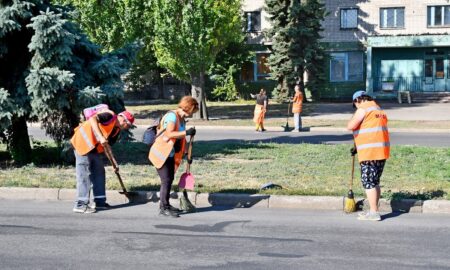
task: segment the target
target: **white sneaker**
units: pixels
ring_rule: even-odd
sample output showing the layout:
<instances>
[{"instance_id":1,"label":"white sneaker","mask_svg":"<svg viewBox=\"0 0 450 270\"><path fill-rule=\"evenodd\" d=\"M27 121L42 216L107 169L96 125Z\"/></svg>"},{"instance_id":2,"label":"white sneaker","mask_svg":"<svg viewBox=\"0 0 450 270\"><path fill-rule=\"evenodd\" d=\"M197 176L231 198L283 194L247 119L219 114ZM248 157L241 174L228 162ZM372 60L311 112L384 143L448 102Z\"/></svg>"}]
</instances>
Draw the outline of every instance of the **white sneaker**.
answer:
<instances>
[{"instance_id":1,"label":"white sneaker","mask_svg":"<svg viewBox=\"0 0 450 270\"><path fill-rule=\"evenodd\" d=\"M379 213L377 212L370 212L370 211L364 214L359 214L358 216L358 220L376 221L381 221L381 217Z\"/></svg>"}]
</instances>

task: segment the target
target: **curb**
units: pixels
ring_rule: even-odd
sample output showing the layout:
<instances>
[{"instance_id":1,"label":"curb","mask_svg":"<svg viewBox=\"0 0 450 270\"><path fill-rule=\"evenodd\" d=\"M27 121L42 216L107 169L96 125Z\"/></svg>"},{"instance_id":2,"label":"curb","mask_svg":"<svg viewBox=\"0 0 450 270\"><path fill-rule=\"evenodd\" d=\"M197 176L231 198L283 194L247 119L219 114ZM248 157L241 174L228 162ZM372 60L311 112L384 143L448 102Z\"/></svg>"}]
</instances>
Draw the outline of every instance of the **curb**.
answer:
<instances>
[{"instance_id":1,"label":"curb","mask_svg":"<svg viewBox=\"0 0 450 270\"><path fill-rule=\"evenodd\" d=\"M309 196L253 194L215 193L204 193L188 192L188 196L191 202L198 207L203 207L220 206L234 208L247 208L254 207L258 208L289 209L337 210L343 211L343 197L325 196ZM75 189L28 188L8 187L0 187L0 199L22 200L73 201L77 194ZM424 200L406 199L391 201L384 199L380 199L380 212L401 212L441 214L450 214L450 200ZM157 203L159 200L159 192L155 191L135 191L139 195L133 198L133 203ZM116 204L122 204L130 202L127 197L114 190L107 190L106 194L109 203ZM173 192L171 195L171 200L174 205L178 205L179 199L182 193ZM357 204L361 206L367 205L366 201L362 198L356 198Z\"/></svg>"}]
</instances>

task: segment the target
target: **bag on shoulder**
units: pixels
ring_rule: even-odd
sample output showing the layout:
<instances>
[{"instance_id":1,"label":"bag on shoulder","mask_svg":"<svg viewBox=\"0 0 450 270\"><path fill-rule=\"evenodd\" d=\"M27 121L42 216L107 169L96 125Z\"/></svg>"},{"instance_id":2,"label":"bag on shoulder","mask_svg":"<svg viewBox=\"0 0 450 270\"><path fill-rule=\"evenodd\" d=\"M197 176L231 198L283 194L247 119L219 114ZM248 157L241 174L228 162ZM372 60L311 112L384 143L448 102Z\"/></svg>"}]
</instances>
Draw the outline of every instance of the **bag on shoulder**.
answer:
<instances>
[{"instance_id":1,"label":"bag on shoulder","mask_svg":"<svg viewBox=\"0 0 450 270\"><path fill-rule=\"evenodd\" d=\"M98 105L86 108L83 111L83 115L85 119L86 120L87 120L97 113L102 111L104 110L108 110L109 108L107 104L98 104Z\"/></svg>"},{"instance_id":2,"label":"bag on shoulder","mask_svg":"<svg viewBox=\"0 0 450 270\"><path fill-rule=\"evenodd\" d=\"M155 140L157 136L157 131L161 121L161 117L157 117L153 122L144 132L143 135L142 142L148 146L151 147L155 141Z\"/></svg>"}]
</instances>

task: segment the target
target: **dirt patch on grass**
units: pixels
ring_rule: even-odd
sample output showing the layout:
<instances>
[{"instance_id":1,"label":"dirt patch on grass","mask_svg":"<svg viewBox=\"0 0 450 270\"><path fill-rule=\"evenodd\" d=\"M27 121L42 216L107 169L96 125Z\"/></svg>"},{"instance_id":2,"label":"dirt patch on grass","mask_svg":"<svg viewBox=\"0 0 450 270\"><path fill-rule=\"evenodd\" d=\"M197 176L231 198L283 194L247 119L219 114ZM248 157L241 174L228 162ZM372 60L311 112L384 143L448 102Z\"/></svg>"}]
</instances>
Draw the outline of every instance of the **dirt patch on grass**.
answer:
<instances>
[{"instance_id":1,"label":"dirt patch on grass","mask_svg":"<svg viewBox=\"0 0 450 270\"><path fill-rule=\"evenodd\" d=\"M215 160L211 160L211 162L222 162L237 163L241 164L256 163L265 163L270 162L273 160L271 159L246 159L234 158L224 157L221 157L217 158L213 159Z\"/></svg>"}]
</instances>

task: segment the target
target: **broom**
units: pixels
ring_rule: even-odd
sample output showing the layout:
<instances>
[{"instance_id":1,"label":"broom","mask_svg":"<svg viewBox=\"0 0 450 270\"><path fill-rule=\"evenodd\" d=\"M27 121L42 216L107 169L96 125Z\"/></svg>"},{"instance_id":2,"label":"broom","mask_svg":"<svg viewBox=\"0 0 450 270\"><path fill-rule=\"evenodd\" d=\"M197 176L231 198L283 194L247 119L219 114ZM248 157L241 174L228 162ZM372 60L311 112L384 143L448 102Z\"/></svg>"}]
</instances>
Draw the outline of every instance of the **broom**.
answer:
<instances>
[{"instance_id":1,"label":"broom","mask_svg":"<svg viewBox=\"0 0 450 270\"><path fill-rule=\"evenodd\" d=\"M351 213L356 211L356 204L353 193L352 188L354 176L354 169L355 159L355 155L352 155L352 170L351 179L349 187L350 187L348 192L347 197L344 198L344 212L347 213Z\"/></svg>"},{"instance_id":2,"label":"broom","mask_svg":"<svg viewBox=\"0 0 450 270\"><path fill-rule=\"evenodd\" d=\"M287 117L286 124L284 128L285 133L286 132L290 131L290 128L288 123L289 119L290 103L291 105L290 99L288 105Z\"/></svg>"},{"instance_id":3,"label":"broom","mask_svg":"<svg viewBox=\"0 0 450 270\"><path fill-rule=\"evenodd\" d=\"M186 189L194 190L194 177L192 173L190 171L190 162L188 161L192 161L192 151L194 136L192 135L188 144L188 151L187 156L186 169L185 173L182 174L179 181L179 188L184 190L182 191L183 195L180 198L180 209L185 213L191 213L196 212L196 208L190 201L188 197L187 191Z\"/></svg>"}]
</instances>

